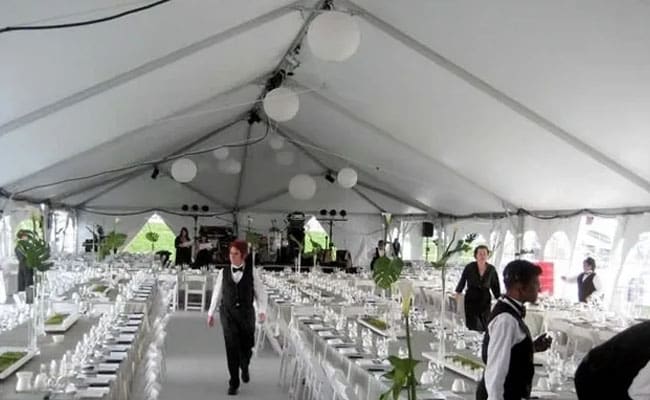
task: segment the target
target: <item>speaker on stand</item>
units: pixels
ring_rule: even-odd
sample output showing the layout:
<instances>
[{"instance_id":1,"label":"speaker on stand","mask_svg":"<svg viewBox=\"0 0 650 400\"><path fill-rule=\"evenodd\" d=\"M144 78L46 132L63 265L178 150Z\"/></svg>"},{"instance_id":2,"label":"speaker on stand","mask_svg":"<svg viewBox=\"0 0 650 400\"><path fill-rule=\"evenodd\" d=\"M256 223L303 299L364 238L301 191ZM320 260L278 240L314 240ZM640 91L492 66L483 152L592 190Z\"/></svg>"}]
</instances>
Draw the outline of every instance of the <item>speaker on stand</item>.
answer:
<instances>
[{"instance_id":1,"label":"speaker on stand","mask_svg":"<svg viewBox=\"0 0 650 400\"><path fill-rule=\"evenodd\" d=\"M423 222L422 225L422 237L427 238L432 238L434 235L434 227L433 223L429 222ZM428 256L430 251L429 242L427 242L425 249L425 260L428 260Z\"/></svg>"}]
</instances>

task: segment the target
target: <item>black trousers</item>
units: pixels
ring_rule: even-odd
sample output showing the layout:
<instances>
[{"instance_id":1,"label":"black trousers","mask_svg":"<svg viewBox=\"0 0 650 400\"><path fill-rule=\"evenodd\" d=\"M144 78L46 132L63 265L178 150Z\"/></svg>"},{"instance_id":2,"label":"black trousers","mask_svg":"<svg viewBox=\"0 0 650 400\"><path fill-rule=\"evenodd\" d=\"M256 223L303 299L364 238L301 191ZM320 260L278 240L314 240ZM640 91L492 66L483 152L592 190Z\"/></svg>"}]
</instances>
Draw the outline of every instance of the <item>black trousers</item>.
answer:
<instances>
[{"instance_id":1,"label":"black trousers","mask_svg":"<svg viewBox=\"0 0 650 400\"><path fill-rule=\"evenodd\" d=\"M18 273L18 286L17 291L25 291L26 288L34 284L33 277L33 271L31 268L24 266L19 266Z\"/></svg>"},{"instance_id":2,"label":"black trousers","mask_svg":"<svg viewBox=\"0 0 650 400\"><path fill-rule=\"evenodd\" d=\"M231 387L239 387L240 382L239 375L239 371L247 369L249 365L255 340L255 313L253 308L242 308L226 309L222 306L220 313L220 318L223 329L225 342L228 368L230 376L229 383Z\"/></svg>"}]
</instances>

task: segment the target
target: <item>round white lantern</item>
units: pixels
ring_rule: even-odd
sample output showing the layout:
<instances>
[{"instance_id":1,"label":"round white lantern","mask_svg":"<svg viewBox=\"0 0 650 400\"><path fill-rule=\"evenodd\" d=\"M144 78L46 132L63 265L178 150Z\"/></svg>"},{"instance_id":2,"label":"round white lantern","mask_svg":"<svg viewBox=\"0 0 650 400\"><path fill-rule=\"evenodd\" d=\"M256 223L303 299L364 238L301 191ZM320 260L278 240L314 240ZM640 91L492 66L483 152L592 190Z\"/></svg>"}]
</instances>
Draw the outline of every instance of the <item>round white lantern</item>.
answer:
<instances>
[{"instance_id":1,"label":"round white lantern","mask_svg":"<svg viewBox=\"0 0 650 400\"><path fill-rule=\"evenodd\" d=\"M223 173L228 174L235 175L240 173L242 167L240 161L233 159L227 159L219 162L218 167L219 171Z\"/></svg>"},{"instance_id":2,"label":"round white lantern","mask_svg":"<svg viewBox=\"0 0 650 400\"><path fill-rule=\"evenodd\" d=\"M337 175L337 180L340 186L344 188L349 189L355 186L357 182L358 178L357 172L353 169L347 167L340 170Z\"/></svg>"},{"instance_id":3,"label":"round white lantern","mask_svg":"<svg viewBox=\"0 0 650 400\"><path fill-rule=\"evenodd\" d=\"M293 164L295 157L294 152L293 152L289 150L285 150L277 153L276 154L276 162L281 165L285 166L289 166Z\"/></svg>"},{"instance_id":4,"label":"round white lantern","mask_svg":"<svg viewBox=\"0 0 650 400\"><path fill-rule=\"evenodd\" d=\"M283 148L285 143L285 139L281 136L277 134L274 134L270 137L269 142L269 146L274 150L279 150Z\"/></svg>"},{"instance_id":5,"label":"round white lantern","mask_svg":"<svg viewBox=\"0 0 650 400\"><path fill-rule=\"evenodd\" d=\"M314 179L309 175L304 174L300 174L295 176L290 180L289 185L289 191L292 197L299 200L309 200L315 195L316 191L316 183Z\"/></svg>"},{"instance_id":6,"label":"round white lantern","mask_svg":"<svg viewBox=\"0 0 650 400\"><path fill-rule=\"evenodd\" d=\"M299 97L294 91L286 87L279 87L267 93L263 101L263 107L266 114L272 119L279 122L283 122L291 120L297 114L299 107Z\"/></svg>"},{"instance_id":7,"label":"round white lantern","mask_svg":"<svg viewBox=\"0 0 650 400\"><path fill-rule=\"evenodd\" d=\"M361 37L360 30L357 22L353 16L345 13L334 11L330 11L322 13L315 18L308 28L307 39L312 53L317 57L324 60L341 62L351 57L357 50L359 46Z\"/></svg>"},{"instance_id":8,"label":"round white lantern","mask_svg":"<svg viewBox=\"0 0 650 400\"><path fill-rule=\"evenodd\" d=\"M197 167L195 163L190 159L185 158L181 158L174 161L171 167L171 174L174 179L178 182L183 183L187 183L192 181L195 177L197 173Z\"/></svg>"},{"instance_id":9,"label":"round white lantern","mask_svg":"<svg viewBox=\"0 0 650 400\"><path fill-rule=\"evenodd\" d=\"M229 151L228 147L222 147L220 148L214 149L212 153L215 159L219 160L223 160L227 159L229 155Z\"/></svg>"}]
</instances>

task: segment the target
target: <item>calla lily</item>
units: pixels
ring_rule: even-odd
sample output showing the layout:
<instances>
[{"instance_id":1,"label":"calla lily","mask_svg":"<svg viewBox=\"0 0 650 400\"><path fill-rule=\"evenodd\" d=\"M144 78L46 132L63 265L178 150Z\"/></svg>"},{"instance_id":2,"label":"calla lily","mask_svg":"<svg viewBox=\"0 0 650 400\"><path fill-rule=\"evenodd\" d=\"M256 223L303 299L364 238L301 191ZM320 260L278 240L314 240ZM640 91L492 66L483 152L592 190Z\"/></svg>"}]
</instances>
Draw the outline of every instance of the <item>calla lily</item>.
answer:
<instances>
[{"instance_id":1,"label":"calla lily","mask_svg":"<svg viewBox=\"0 0 650 400\"><path fill-rule=\"evenodd\" d=\"M399 289L402 296L402 311L404 315L408 316L410 309L411 299L413 295L413 284L411 280L403 279L398 282Z\"/></svg>"}]
</instances>

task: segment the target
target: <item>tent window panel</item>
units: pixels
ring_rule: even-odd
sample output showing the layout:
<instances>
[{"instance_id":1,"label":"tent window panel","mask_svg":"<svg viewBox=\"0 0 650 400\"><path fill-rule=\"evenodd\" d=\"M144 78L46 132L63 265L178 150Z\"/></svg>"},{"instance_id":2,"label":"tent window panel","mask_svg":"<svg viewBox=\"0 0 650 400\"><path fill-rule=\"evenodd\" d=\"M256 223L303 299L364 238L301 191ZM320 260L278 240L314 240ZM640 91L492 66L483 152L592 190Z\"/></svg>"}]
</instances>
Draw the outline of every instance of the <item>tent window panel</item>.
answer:
<instances>
[{"instance_id":1,"label":"tent window panel","mask_svg":"<svg viewBox=\"0 0 650 400\"><path fill-rule=\"evenodd\" d=\"M618 281L614 290L613 299L613 307L627 317L642 318L646 318L650 317L650 232L645 232L639 236L639 240L632 248L625 259Z\"/></svg>"},{"instance_id":2,"label":"tent window panel","mask_svg":"<svg viewBox=\"0 0 650 400\"><path fill-rule=\"evenodd\" d=\"M158 241L153 245L153 252L164 250L171 252L171 260L174 260L175 256L175 249L174 242L176 236L170 228L159 215L153 215L128 244L124 249L125 252L134 253L140 253L147 254L152 253L152 243L146 239L146 236L149 231L156 233L159 235Z\"/></svg>"}]
</instances>

